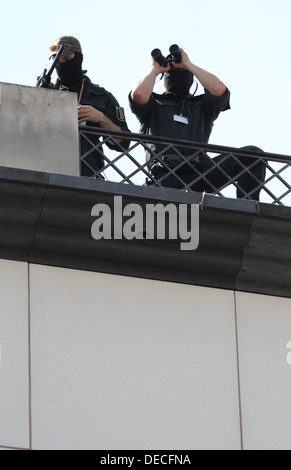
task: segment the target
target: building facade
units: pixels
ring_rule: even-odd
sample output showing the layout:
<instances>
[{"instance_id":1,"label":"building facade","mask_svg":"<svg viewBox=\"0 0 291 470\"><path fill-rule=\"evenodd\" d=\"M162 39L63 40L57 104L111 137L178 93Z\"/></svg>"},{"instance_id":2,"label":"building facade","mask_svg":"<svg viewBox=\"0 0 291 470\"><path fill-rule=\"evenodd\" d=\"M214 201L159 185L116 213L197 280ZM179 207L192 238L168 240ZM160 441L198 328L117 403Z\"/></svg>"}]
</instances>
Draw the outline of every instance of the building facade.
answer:
<instances>
[{"instance_id":1,"label":"building facade","mask_svg":"<svg viewBox=\"0 0 291 470\"><path fill-rule=\"evenodd\" d=\"M71 96L55 92L2 84L3 123L6 101L14 104L11 120L17 123L13 143L14 155L9 145L9 121L2 127L0 157L0 299L0 449L52 450L56 449L133 450L215 450L291 449L291 268L290 259L291 211L290 207L147 187L135 186L78 177L78 130L74 121L62 132L63 119L55 120L53 115L73 116L77 105ZM104 204L113 209L115 196L121 196L124 204L138 204L142 209L148 204L199 205L199 247L192 251L181 251L179 239L93 239L92 234L92 208L97 204ZM32 95L36 109L53 108L53 114L33 121L24 130L22 121L14 118L20 111L24 114ZM55 145L38 166L38 153L45 155L50 134ZM28 138L31 127L38 140ZM21 147L24 157L20 165Z\"/></svg>"}]
</instances>

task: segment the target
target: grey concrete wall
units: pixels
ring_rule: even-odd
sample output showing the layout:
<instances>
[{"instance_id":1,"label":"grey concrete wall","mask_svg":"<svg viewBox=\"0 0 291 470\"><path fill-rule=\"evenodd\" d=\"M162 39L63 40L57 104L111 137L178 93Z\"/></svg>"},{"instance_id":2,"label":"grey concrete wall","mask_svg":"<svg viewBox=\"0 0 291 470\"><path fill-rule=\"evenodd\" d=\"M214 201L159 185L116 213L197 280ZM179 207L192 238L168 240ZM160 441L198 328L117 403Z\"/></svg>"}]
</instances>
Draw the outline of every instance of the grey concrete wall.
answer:
<instances>
[{"instance_id":1,"label":"grey concrete wall","mask_svg":"<svg viewBox=\"0 0 291 470\"><path fill-rule=\"evenodd\" d=\"M25 169L77 176L79 172L78 127L77 120L77 99L76 94L10 84L0 83L0 166Z\"/></svg>"}]
</instances>

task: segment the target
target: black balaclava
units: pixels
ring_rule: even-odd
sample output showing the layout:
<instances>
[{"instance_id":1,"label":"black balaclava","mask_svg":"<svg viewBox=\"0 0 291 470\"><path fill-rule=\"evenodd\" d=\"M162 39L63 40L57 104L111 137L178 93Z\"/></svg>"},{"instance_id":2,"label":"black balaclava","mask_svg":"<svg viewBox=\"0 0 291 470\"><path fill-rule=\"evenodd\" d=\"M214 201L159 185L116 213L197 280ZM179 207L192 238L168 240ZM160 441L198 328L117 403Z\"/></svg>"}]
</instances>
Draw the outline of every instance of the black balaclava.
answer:
<instances>
[{"instance_id":1,"label":"black balaclava","mask_svg":"<svg viewBox=\"0 0 291 470\"><path fill-rule=\"evenodd\" d=\"M75 52L75 57L71 60L69 60L63 63L60 63L56 66L56 70L61 84L69 88L75 88L81 85L83 76L82 69L83 55L79 52Z\"/></svg>"},{"instance_id":2,"label":"black balaclava","mask_svg":"<svg viewBox=\"0 0 291 470\"><path fill-rule=\"evenodd\" d=\"M173 69L168 73L166 73L164 79L164 83L167 93L175 94L178 98L183 98L189 95L189 93L194 81L194 77L192 73L188 71L184 70Z\"/></svg>"}]
</instances>

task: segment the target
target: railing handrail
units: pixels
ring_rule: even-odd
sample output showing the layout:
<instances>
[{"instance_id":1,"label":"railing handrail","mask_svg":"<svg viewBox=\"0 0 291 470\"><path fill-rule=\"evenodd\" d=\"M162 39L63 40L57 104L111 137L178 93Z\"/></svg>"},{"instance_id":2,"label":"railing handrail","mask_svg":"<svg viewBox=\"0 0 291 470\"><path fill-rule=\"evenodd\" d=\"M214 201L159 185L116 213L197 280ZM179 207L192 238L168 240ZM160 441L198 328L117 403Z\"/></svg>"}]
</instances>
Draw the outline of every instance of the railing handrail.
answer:
<instances>
[{"instance_id":1,"label":"railing handrail","mask_svg":"<svg viewBox=\"0 0 291 470\"><path fill-rule=\"evenodd\" d=\"M90 126L79 126L79 132L85 131L88 134L94 134L100 137L112 137L129 140L138 141L142 140L148 143L165 144L169 143L181 147L206 151L213 153L231 153L235 151L236 154L240 156L248 156L256 158L258 156L253 152L248 150L244 150L236 147L202 143L198 142L190 141L159 136L147 135L139 133L127 132L103 129ZM270 160L284 162L291 162L291 155L287 155L267 152L264 151L263 155L266 160Z\"/></svg>"}]
</instances>

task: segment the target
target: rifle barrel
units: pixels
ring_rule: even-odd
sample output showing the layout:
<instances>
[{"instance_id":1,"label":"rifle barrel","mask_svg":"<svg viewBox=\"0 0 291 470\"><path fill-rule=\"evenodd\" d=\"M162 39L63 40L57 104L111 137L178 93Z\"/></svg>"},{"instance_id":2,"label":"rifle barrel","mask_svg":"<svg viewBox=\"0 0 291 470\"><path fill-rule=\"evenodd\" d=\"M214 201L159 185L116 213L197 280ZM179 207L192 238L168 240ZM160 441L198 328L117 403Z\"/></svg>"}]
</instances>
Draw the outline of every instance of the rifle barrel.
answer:
<instances>
[{"instance_id":1,"label":"rifle barrel","mask_svg":"<svg viewBox=\"0 0 291 470\"><path fill-rule=\"evenodd\" d=\"M48 87L49 84L51 79L51 76L55 68L64 49L65 46L66 45L62 44L57 54L51 67L47 73L47 69L44 70L43 74L39 77L37 78L37 82L36 87Z\"/></svg>"},{"instance_id":2,"label":"rifle barrel","mask_svg":"<svg viewBox=\"0 0 291 470\"><path fill-rule=\"evenodd\" d=\"M58 52L50 69L47 75L48 78L50 78L56 66L63 51L65 46L66 45L62 44Z\"/></svg>"}]
</instances>

